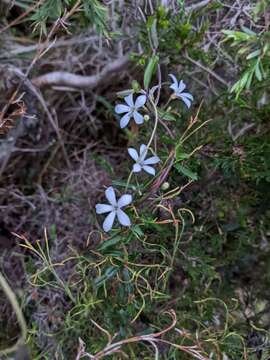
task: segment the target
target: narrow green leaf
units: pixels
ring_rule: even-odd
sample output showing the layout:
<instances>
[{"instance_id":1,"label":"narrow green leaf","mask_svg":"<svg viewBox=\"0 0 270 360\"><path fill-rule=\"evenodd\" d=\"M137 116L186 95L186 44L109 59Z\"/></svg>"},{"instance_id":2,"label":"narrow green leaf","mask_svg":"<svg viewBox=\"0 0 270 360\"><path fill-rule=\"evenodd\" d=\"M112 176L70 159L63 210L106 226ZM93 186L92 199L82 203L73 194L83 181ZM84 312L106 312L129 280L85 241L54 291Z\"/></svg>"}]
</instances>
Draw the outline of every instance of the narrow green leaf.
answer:
<instances>
[{"instance_id":1,"label":"narrow green leaf","mask_svg":"<svg viewBox=\"0 0 270 360\"><path fill-rule=\"evenodd\" d=\"M246 89L249 90L252 82L254 73L254 68L253 70L249 72L248 81L247 79L246 85Z\"/></svg>"},{"instance_id":2,"label":"narrow green leaf","mask_svg":"<svg viewBox=\"0 0 270 360\"><path fill-rule=\"evenodd\" d=\"M118 271L118 267L113 266L109 266L111 267L108 267L103 275L97 277L94 281L96 287L100 287L102 285L108 280L114 276L117 272Z\"/></svg>"},{"instance_id":3,"label":"narrow green leaf","mask_svg":"<svg viewBox=\"0 0 270 360\"><path fill-rule=\"evenodd\" d=\"M255 57L258 57L260 55L261 51L262 50L258 49L249 54L246 58L247 60L251 59Z\"/></svg>"},{"instance_id":4,"label":"narrow green leaf","mask_svg":"<svg viewBox=\"0 0 270 360\"><path fill-rule=\"evenodd\" d=\"M198 180L198 175L189 169L177 163L178 164L174 164L174 166L179 173L188 177L193 180Z\"/></svg>"},{"instance_id":5,"label":"narrow green leaf","mask_svg":"<svg viewBox=\"0 0 270 360\"><path fill-rule=\"evenodd\" d=\"M99 251L103 251L110 247L111 247L119 243L120 241L121 243L122 237L118 236L115 236L110 239L103 242L98 248Z\"/></svg>"},{"instance_id":6,"label":"narrow green leaf","mask_svg":"<svg viewBox=\"0 0 270 360\"><path fill-rule=\"evenodd\" d=\"M176 117L172 114L168 112L162 111L164 110L159 109L158 112L159 116L162 120L169 121L176 121Z\"/></svg>"},{"instance_id":7,"label":"narrow green leaf","mask_svg":"<svg viewBox=\"0 0 270 360\"><path fill-rule=\"evenodd\" d=\"M257 81L262 81L262 75L260 67L260 62L258 61L255 68L255 72L256 78L259 80Z\"/></svg>"},{"instance_id":8,"label":"narrow green leaf","mask_svg":"<svg viewBox=\"0 0 270 360\"><path fill-rule=\"evenodd\" d=\"M248 28L244 26L241 26L241 29L247 34L251 36L256 36L257 34L255 32Z\"/></svg>"},{"instance_id":9,"label":"narrow green leaf","mask_svg":"<svg viewBox=\"0 0 270 360\"><path fill-rule=\"evenodd\" d=\"M149 86L154 72L158 63L159 59L160 58L156 55L153 55L148 63L148 64L145 71L144 76L144 88L147 89L148 89Z\"/></svg>"},{"instance_id":10,"label":"narrow green leaf","mask_svg":"<svg viewBox=\"0 0 270 360\"><path fill-rule=\"evenodd\" d=\"M159 45L159 43L157 31L157 19L155 18L152 25L150 30L151 36L152 41L155 49L157 49Z\"/></svg>"}]
</instances>

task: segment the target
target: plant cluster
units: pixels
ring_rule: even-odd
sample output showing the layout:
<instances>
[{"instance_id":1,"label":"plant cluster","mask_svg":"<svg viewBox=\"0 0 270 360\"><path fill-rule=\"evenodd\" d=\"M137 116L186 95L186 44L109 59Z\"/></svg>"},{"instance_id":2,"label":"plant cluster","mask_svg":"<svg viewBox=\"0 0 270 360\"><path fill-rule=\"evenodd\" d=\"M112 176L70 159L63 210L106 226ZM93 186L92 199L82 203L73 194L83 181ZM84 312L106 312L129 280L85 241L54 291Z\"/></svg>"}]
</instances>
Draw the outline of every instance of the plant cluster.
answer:
<instances>
[{"instance_id":1,"label":"plant cluster","mask_svg":"<svg viewBox=\"0 0 270 360\"><path fill-rule=\"evenodd\" d=\"M269 13L267 1L201 1L163 0L131 1L45 0L39 1L18 0L4 6L12 11L3 19L4 45L0 58L3 63L1 105L12 102L5 114L14 130L17 125L18 113L31 121L32 107L41 126L34 134L30 133L18 141L7 164L1 164L0 213L0 265L6 280L0 276L0 283L8 295L9 303L3 295L0 302L0 328L6 330L0 334L0 356L18 350L17 357L27 356L26 344L33 359L107 359L226 360L268 360L270 352L269 293L270 286L269 227L270 222L269 201L270 158L269 153ZM7 61L18 72L29 69L26 86L19 90L15 79L5 81ZM96 87L75 87L65 76L78 79L92 78L92 74L101 75ZM111 80L111 63L128 52L129 67L117 67ZM37 89L39 79L56 73L62 83L48 83ZM131 89L120 91L127 83L131 83ZM6 133L2 133L0 144L2 149ZM24 93L30 93L30 103L26 102ZM29 89L36 89L37 99ZM120 99L115 105L115 92ZM195 114L189 112L192 103ZM107 201L103 203L103 188Z\"/></svg>"},{"instance_id":2,"label":"plant cluster","mask_svg":"<svg viewBox=\"0 0 270 360\"><path fill-rule=\"evenodd\" d=\"M151 150L151 146L156 134L158 126L158 112L166 112L168 106L171 100L179 98L190 108L193 97L189 92L184 92L186 85L182 80L178 81L174 75L170 74L173 82L170 86L173 92L165 107L158 109L158 104L161 88L161 84L153 87L148 91L144 90L139 91L142 95L138 96L134 103L133 92L126 96L124 98L126 104L117 104L114 111L118 114L124 114L120 120L120 127L124 129L133 118L136 125L143 125L145 117L149 122L151 119L151 115L154 114L154 126L147 145L143 144L140 145L139 152L133 148L128 148L128 152L130 156L135 162L128 178L126 189L127 189L133 174L139 173L143 170L147 173L154 176L156 172L155 168L151 166L160 162L159 156L155 155L146 159L148 151ZM119 223L124 226L130 226L131 222L128 216L123 211L121 208L131 204L133 197L128 194L123 194L117 202L114 187L110 187L104 192L110 205L104 204L96 204L96 210L97 214L109 213L105 219L103 226L104 231L109 232L113 225L116 216L117 216ZM142 116L138 110L144 107L147 115ZM144 83L147 87L149 84L147 78ZM152 75L145 73L148 78L150 79ZM155 97L155 94L158 89L159 91ZM149 110L151 111L150 115L148 114ZM128 93L130 91L124 91Z\"/></svg>"}]
</instances>

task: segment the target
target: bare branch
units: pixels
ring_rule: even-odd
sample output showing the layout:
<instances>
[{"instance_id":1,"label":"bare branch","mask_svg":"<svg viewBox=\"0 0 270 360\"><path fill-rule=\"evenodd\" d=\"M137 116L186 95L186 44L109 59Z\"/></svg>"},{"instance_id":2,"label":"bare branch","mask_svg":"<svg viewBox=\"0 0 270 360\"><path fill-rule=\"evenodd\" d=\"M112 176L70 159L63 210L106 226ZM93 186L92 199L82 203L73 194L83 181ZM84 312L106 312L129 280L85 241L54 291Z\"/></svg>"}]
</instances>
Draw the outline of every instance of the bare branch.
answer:
<instances>
[{"instance_id":1,"label":"bare branch","mask_svg":"<svg viewBox=\"0 0 270 360\"><path fill-rule=\"evenodd\" d=\"M217 74L212 70L202 64L198 61L192 59L187 53L184 54L184 58L185 58L198 67L207 72L213 77L228 88L230 87L229 83L220 76Z\"/></svg>"},{"instance_id":2,"label":"bare branch","mask_svg":"<svg viewBox=\"0 0 270 360\"><path fill-rule=\"evenodd\" d=\"M92 89L98 86L112 77L114 73L119 71L127 66L129 60L127 55L112 62L105 66L101 72L95 75L89 76L78 75L67 72L59 71L51 72L40 76L36 78L32 79L32 83L38 87L58 85L56 86L67 86L75 88L84 89Z\"/></svg>"}]
</instances>

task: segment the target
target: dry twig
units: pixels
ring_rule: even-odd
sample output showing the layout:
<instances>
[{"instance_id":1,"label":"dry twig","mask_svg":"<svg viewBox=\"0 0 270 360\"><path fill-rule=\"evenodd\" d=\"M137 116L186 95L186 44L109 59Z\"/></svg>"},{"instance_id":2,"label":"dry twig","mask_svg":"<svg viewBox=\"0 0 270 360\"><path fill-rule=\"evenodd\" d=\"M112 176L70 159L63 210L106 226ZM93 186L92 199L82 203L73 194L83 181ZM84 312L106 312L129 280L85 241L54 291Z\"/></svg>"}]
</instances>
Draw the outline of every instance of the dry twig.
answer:
<instances>
[{"instance_id":1,"label":"dry twig","mask_svg":"<svg viewBox=\"0 0 270 360\"><path fill-rule=\"evenodd\" d=\"M127 66L128 62L128 56L124 56L112 62L105 66L101 72L95 75L90 76L86 76L74 74L68 72L60 71L51 72L40 76L36 78L32 79L32 83L38 87L49 86L54 86L52 85L61 86L66 86L75 88L86 89L92 89L98 86L106 81L110 80L113 75Z\"/></svg>"}]
</instances>

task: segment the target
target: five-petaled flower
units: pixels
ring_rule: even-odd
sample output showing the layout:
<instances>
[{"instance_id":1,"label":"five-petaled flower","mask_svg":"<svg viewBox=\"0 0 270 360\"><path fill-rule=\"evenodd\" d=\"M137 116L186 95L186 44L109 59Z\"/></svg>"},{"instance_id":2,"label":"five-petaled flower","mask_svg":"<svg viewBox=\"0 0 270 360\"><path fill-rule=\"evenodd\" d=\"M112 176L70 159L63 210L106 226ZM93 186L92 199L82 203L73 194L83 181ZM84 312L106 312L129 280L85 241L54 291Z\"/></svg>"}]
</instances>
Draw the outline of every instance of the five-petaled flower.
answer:
<instances>
[{"instance_id":1,"label":"five-petaled flower","mask_svg":"<svg viewBox=\"0 0 270 360\"><path fill-rule=\"evenodd\" d=\"M153 156L147 159L145 159L147 155L147 146L143 143L140 147L140 151L138 155L138 152L133 148L128 148L128 152L131 157L135 162L133 166L133 172L139 172L142 170L152 175L155 175L155 170L151 165L158 163L160 160L158 156Z\"/></svg>"},{"instance_id":2,"label":"five-petaled flower","mask_svg":"<svg viewBox=\"0 0 270 360\"><path fill-rule=\"evenodd\" d=\"M174 92L174 96L182 99L182 100L186 105L189 109L191 105L191 101L195 100L194 99L193 97L190 93L186 92L183 92L186 87L186 84L181 79L179 82L173 74L169 74L173 82L170 86L170 87Z\"/></svg>"},{"instance_id":3,"label":"five-petaled flower","mask_svg":"<svg viewBox=\"0 0 270 360\"><path fill-rule=\"evenodd\" d=\"M123 194L117 202L116 197L113 187L108 187L105 192L106 197L109 203L110 204L96 204L96 213L99 214L110 213L106 217L103 223L103 228L105 232L110 231L113 225L116 216L117 216L119 223L124 226L130 226L131 224L129 217L125 213L121 208L129 205L132 201L132 196L128 194Z\"/></svg>"},{"instance_id":4,"label":"five-petaled flower","mask_svg":"<svg viewBox=\"0 0 270 360\"><path fill-rule=\"evenodd\" d=\"M134 120L137 124L141 124L144 122L144 118L138 111L146 102L146 97L147 96L143 95L138 96L134 104L133 95L132 93L124 98L126 104L119 104L115 106L115 112L118 114L125 114L125 115L121 117L120 123L120 127L122 128L126 127L131 119L132 118L134 118Z\"/></svg>"}]
</instances>

